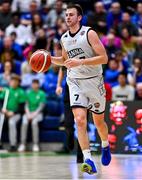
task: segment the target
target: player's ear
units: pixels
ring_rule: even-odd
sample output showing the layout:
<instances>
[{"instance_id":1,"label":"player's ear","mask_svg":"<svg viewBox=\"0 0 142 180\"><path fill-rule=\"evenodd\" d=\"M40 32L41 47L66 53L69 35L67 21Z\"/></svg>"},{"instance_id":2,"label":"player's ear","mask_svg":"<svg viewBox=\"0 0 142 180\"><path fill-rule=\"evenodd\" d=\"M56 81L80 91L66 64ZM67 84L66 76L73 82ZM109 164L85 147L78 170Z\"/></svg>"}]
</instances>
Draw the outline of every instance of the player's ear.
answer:
<instances>
[{"instance_id":1,"label":"player's ear","mask_svg":"<svg viewBox=\"0 0 142 180\"><path fill-rule=\"evenodd\" d=\"M82 19L82 16L80 14L78 17L79 21L83 20Z\"/></svg>"}]
</instances>

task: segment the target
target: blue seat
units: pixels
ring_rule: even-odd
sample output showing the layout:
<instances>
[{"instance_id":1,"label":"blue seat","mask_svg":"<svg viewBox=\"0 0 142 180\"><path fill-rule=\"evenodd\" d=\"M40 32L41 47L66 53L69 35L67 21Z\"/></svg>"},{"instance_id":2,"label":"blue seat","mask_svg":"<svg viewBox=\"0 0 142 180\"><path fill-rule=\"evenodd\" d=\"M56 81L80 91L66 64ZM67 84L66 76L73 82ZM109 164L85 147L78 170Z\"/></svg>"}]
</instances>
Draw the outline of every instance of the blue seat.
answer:
<instances>
[{"instance_id":1,"label":"blue seat","mask_svg":"<svg viewBox=\"0 0 142 180\"><path fill-rule=\"evenodd\" d=\"M58 116L46 116L42 122L40 124L40 128L45 130L49 130L56 129L56 131L59 127L60 125L60 117Z\"/></svg>"},{"instance_id":2,"label":"blue seat","mask_svg":"<svg viewBox=\"0 0 142 180\"><path fill-rule=\"evenodd\" d=\"M65 143L66 141L66 135L65 131L61 131L57 130L59 131L55 130L54 131L52 130L48 131L40 130L40 142L61 142Z\"/></svg>"}]
</instances>

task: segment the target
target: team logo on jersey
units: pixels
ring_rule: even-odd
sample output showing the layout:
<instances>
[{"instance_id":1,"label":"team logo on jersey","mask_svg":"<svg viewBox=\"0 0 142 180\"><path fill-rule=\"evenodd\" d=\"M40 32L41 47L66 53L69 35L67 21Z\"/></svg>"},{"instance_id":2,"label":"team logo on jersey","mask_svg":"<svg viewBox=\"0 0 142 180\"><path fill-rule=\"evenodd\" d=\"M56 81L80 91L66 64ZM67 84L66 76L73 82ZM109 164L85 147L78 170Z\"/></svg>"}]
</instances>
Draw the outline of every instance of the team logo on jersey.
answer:
<instances>
[{"instance_id":1,"label":"team logo on jersey","mask_svg":"<svg viewBox=\"0 0 142 180\"><path fill-rule=\"evenodd\" d=\"M81 36L85 34L85 31L82 31L80 34Z\"/></svg>"},{"instance_id":2,"label":"team logo on jersey","mask_svg":"<svg viewBox=\"0 0 142 180\"><path fill-rule=\"evenodd\" d=\"M84 53L84 51L80 48L75 48L77 49L73 49L67 52L70 59L71 58L72 58L76 56Z\"/></svg>"},{"instance_id":3,"label":"team logo on jersey","mask_svg":"<svg viewBox=\"0 0 142 180\"><path fill-rule=\"evenodd\" d=\"M100 102L99 104L98 102L94 104L95 108L99 108L100 106Z\"/></svg>"}]
</instances>

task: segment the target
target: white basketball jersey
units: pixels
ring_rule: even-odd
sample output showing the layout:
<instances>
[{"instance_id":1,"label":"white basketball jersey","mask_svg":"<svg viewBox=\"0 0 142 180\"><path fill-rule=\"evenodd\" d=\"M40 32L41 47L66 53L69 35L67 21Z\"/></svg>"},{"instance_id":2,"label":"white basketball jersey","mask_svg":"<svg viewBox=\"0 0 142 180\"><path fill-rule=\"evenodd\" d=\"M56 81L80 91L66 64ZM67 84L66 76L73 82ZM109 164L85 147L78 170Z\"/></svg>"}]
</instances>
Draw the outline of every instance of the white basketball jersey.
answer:
<instances>
[{"instance_id":1,"label":"white basketball jersey","mask_svg":"<svg viewBox=\"0 0 142 180\"><path fill-rule=\"evenodd\" d=\"M78 30L78 32L72 36L69 31L68 31L62 35L61 40L61 42L67 53L68 57L68 58L72 58L83 59L93 57L95 56L95 52L94 51L89 43L88 38L88 31L92 28L83 26ZM102 75L102 65L81 65L67 70L67 76L71 78L87 78L95 76Z\"/></svg>"}]
</instances>

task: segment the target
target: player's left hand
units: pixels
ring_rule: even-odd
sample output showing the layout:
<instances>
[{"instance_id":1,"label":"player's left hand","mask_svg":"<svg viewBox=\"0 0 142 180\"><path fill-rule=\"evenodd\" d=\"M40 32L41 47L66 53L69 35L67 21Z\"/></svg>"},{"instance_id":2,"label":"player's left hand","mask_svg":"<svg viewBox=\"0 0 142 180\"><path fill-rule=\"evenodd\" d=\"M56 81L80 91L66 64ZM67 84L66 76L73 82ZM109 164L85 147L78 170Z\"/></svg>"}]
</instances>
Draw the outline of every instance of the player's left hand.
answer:
<instances>
[{"instance_id":1,"label":"player's left hand","mask_svg":"<svg viewBox=\"0 0 142 180\"><path fill-rule=\"evenodd\" d=\"M65 66L69 69L74 67L82 65L81 64L81 60L80 59L76 59L72 58L73 59L67 59L64 63Z\"/></svg>"}]
</instances>

